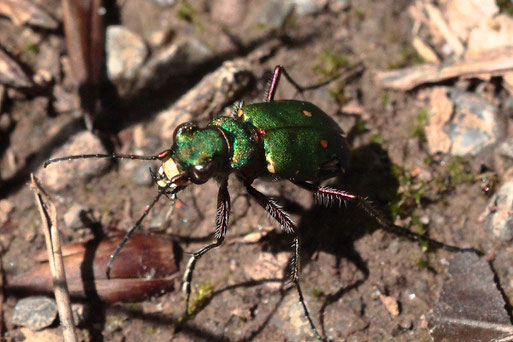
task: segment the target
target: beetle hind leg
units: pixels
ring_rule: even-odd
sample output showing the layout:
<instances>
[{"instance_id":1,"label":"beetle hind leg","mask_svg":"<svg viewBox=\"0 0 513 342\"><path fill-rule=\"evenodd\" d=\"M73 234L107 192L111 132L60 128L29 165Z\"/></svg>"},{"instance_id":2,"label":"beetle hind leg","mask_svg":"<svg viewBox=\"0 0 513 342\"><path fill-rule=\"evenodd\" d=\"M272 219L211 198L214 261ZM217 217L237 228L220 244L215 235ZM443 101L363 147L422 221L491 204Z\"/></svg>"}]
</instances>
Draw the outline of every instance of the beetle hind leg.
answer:
<instances>
[{"instance_id":1,"label":"beetle hind leg","mask_svg":"<svg viewBox=\"0 0 513 342\"><path fill-rule=\"evenodd\" d=\"M316 198L320 203L328 206L334 203L338 203L340 205L344 202L356 202L358 206L377 221L383 230L390 232L397 235L405 237L410 240L414 241L425 242L434 247L444 249L451 252L471 252L482 255L480 251L471 247L467 248L463 248L451 245L435 240L423 235L415 233L403 227L394 224L387 219L381 212L374 208L370 201L365 198L359 196L345 191L327 187L321 187L305 182L292 182L303 188L313 192Z\"/></svg>"},{"instance_id":2,"label":"beetle hind leg","mask_svg":"<svg viewBox=\"0 0 513 342\"><path fill-rule=\"evenodd\" d=\"M196 262L206 253L210 250L220 246L223 242L225 237L229 219L230 207L230 198L227 186L229 180L225 179L221 183L218 194L216 220L216 230L215 235L216 241L205 246L192 254L187 264L183 279L182 289L186 296L185 307L185 316L189 316L189 304L191 292L191 284Z\"/></svg>"},{"instance_id":3,"label":"beetle hind leg","mask_svg":"<svg viewBox=\"0 0 513 342\"><path fill-rule=\"evenodd\" d=\"M302 94L306 91L313 90L320 88L327 85L341 77L345 79L349 79L359 74L363 71L363 65L358 65L350 69L344 74L338 74L323 82L305 87L299 84L291 77L283 66L277 65L274 70L272 78L270 82L269 88L266 94L266 102L270 102L274 100L274 97L282 74L292 86L296 89L297 93Z\"/></svg>"}]
</instances>

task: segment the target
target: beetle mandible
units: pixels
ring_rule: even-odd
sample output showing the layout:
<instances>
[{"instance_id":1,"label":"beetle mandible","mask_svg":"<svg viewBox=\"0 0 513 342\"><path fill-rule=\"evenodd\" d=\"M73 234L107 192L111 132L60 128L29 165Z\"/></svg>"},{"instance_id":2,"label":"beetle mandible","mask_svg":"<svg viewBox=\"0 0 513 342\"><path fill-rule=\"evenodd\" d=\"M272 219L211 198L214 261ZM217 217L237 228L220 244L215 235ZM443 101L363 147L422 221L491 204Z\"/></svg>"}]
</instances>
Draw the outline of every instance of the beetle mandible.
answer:
<instances>
[{"instance_id":1,"label":"beetle mandible","mask_svg":"<svg viewBox=\"0 0 513 342\"><path fill-rule=\"evenodd\" d=\"M312 331L317 339L324 340L318 331L308 311L299 282L299 259L300 237L294 223L278 204L251 185L256 178L271 178L277 180L287 180L313 193L320 203L328 205L334 202L355 202L378 222L382 228L413 240L425 241L436 247L452 251L466 251L480 253L472 248L462 248L445 244L391 223L364 198L348 192L329 187L317 186L315 182L331 178L343 173L349 162L349 150L342 130L332 118L312 103L294 100L273 100L282 74L300 92L320 86L302 87L292 79L282 66L275 66L273 77L264 102L238 106L232 116L224 116L211 119L203 129L190 121L175 128L172 147L154 156L115 154L89 154L61 157L45 162L44 167L52 163L75 159L96 158L160 160L161 164L157 174L151 174L158 188L158 194L125 236L111 256L106 271L108 275L117 256L127 241L162 195L176 199L176 194L191 184L201 185L211 179L216 179L220 183L217 202L215 241L194 252L188 261L183 280L183 289L186 295L185 306L187 315L193 274L196 263L206 252L221 245L225 239L230 213L230 196L228 190L228 176L233 173L240 180L251 197L288 233L293 234L293 256L291 266L291 281L296 287L301 304Z\"/></svg>"}]
</instances>

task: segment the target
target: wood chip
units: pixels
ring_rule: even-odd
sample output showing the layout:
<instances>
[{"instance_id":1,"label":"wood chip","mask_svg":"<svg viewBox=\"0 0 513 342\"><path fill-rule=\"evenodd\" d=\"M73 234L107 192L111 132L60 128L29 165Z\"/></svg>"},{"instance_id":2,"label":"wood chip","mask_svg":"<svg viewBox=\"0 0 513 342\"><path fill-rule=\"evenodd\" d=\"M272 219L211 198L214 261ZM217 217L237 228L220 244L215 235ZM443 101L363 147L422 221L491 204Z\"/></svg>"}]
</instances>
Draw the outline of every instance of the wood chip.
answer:
<instances>
[{"instance_id":1,"label":"wood chip","mask_svg":"<svg viewBox=\"0 0 513 342\"><path fill-rule=\"evenodd\" d=\"M381 301L385 306L388 312L394 317L396 317L400 314L399 305L396 299L390 296L386 296L380 293L379 297Z\"/></svg>"},{"instance_id":2,"label":"wood chip","mask_svg":"<svg viewBox=\"0 0 513 342\"><path fill-rule=\"evenodd\" d=\"M437 55L432 48L418 37L414 37L412 44L415 49L417 52L426 62L438 65L440 61Z\"/></svg>"},{"instance_id":3,"label":"wood chip","mask_svg":"<svg viewBox=\"0 0 513 342\"><path fill-rule=\"evenodd\" d=\"M513 47L513 19L508 15L503 14L491 19L482 21L481 25L473 29L470 33L467 45L467 50L465 54L465 59L469 60L479 58L486 55L491 51L507 47Z\"/></svg>"},{"instance_id":4,"label":"wood chip","mask_svg":"<svg viewBox=\"0 0 513 342\"><path fill-rule=\"evenodd\" d=\"M444 132L443 127L450 119L454 108L453 104L447 95L447 90L443 87L435 87L431 95L430 102L431 111L429 118L429 122L425 129L426 136L430 150L432 154L439 152L445 153L449 152L451 145L450 137Z\"/></svg>"},{"instance_id":5,"label":"wood chip","mask_svg":"<svg viewBox=\"0 0 513 342\"><path fill-rule=\"evenodd\" d=\"M501 75L509 71L513 71L513 48L508 48L491 51L485 56L478 60L457 62L440 66L432 65L424 65L396 70L391 71L379 72L376 75L376 80L382 87L405 91L410 90L420 85L428 83L434 83L457 77L476 77L485 74Z\"/></svg>"},{"instance_id":6,"label":"wood chip","mask_svg":"<svg viewBox=\"0 0 513 342\"><path fill-rule=\"evenodd\" d=\"M446 2L445 8L443 11L444 16L447 20L449 26L454 33L464 42L468 40L469 33L472 29L481 25L494 16L499 13L499 9L496 3L496 0L451 0Z\"/></svg>"},{"instance_id":7,"label":"wood chip","mask_svg":"<svg viewBox=\"0 0 513 342\"><path fill-rule=\"evenodd\" d=\"M511 71L503 74L503 78L504 82L503 85L508 92L512 95L513 95L513 71Z\"/></svg>"},{"instance_id":8,"label":"wood chip","mask_svg":"<svg viewBox=\"0 0 513 342\"><path fill-rule=\"evenodd\" d=\"M431 23L440 33L446 41L452 48L456 56L462 56L465 50L463 45L455 33L451 30L441 12L438 8L433 5L429 3L424 3L424 8L428 15Z\"/></svg>"}]
</instances>

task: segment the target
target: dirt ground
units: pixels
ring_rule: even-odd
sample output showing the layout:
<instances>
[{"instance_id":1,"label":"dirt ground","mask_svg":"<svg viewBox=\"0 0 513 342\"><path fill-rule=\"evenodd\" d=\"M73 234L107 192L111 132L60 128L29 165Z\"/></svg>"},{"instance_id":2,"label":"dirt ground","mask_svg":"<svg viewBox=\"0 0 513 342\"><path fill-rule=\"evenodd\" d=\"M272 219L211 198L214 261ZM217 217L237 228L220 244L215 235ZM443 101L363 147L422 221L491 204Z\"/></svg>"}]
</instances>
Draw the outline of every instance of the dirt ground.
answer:
<instances>
[{"instance_id":1,"label":"dirt ground","mask_svg":"<svg viewBox=\"0 0 513 342\"><path fill-rule=\"evenodd\" d=\"M258 24L262 9L269 2L247 1L243 13L216 17L215 13L227 13L220 1L189 1L167 6L144 0L128 0L108 7L108 21L121 24L146 39L153 32L169 32L170 41L194 39L204 42L213 53L207 60L169 77L156 88L150 84L135 90L121 83L116 101L105 90L102 101L110 104L99 124L101 135L115 151L153 154L169 147L171 141L162 139L154 117L193 87L204 76L220 67L227 60L246 57L261 50L273 39L281 43L252 66L252 81L241 97L247 103L262 101L268 78L275 65L284 65L300 85L320 82L349 66L363 64L364 71L345 85L335 82L304 94L305 99L324 109L348 134L352 160L350 171L324 183L368 197L382 212L404 226L455 246L472 246L484 251L491 261L500 287L508 300L513 294L510 245L496 241L480 218L489 198L481 192L478 177L482 164L494 165L491 153L461 158L428 155L425 142L414 133L420 113L428 106L416 90L406 93L383 90L375 84L374 72L418 63L410 44L412 25L407 12L410 0L352 1L350 7L339 10L325 9L314 15L289 14L281 30ZM162 199L143 222L141 230L162 234L178 242L179 269L173 291L133 304L104 305L90 302L94 315L78 326L83 341L314 341L293 287L286 285L292 238L271 224L266 214L247 194L234 177L229 184L232 201L232 213L225 245L206 254L196 265L192 299L200 307L190 320L181 321L185 301L179 285L190 252L199 249L213 238L218 184L212 181L180 193L180 203L167 218L170 203ZM302 239L301 284L313 319L323 335L335 341L431 341L424 316L433 308L446 276L445 268L452 253L435 250L379 230L378 224L353 204L331 208L316 207L311 195L288 182L257 181L254 186L277 200L296 222ZM40 218L28 184L30 172L41 173L41 163L85 128L80 117L56 110L50 85L47 89L25 92L14 89L1 107L12 122L0 137L1 164L0 197L12 204L12 211L1 226L2 266L7 280L36 266L34 254L46 248L40 228ZM61 219L73 205L80 204L106 230L110 227L127 230L156 195L155 186L134 184L141 161L119 161L92 179L75 179L72 188L51 192ZM448 178L451 164L461 172L474 176L471 181L455 181L440 191L432 183L416 198L419 180L411 175L420 169L433 177ZM18 298L7 294L4 310L7 340L22 341L26 335L9 321ZM0 19L0 43L22 49L17 29ZM92 237L89 228L74 228L61 224L64 242L82 242ZM64 55L63 29L41 35L41 46L49 41ZM301 98L287 82L282 80L276 99ZM57 1L37 2L58 18L63 18ZM397 301L399 312L395 316L384 303L383 296ZM23 57L26 65L35 65L43 56L36 54ZM361 113L342 112L347 103L357 103ZM204 113L190 113L202 124L209 119ZM257 240L248 242L251 232L261 232ZM141 162L146 168L157 163Z\"/></svg>"}]
</instances>

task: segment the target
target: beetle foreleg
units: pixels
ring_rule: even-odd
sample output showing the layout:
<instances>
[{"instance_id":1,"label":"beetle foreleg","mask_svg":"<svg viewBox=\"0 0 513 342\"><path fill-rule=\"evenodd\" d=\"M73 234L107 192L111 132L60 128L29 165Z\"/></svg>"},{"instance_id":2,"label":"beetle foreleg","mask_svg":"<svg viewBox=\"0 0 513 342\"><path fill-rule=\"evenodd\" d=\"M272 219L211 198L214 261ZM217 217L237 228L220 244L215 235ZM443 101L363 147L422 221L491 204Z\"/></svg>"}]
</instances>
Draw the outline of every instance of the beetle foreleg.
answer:
<instances>
[{"instance_id":1,"label":"beetle foreleg","mask_svg":"<svg viewBox=\"0 0 513 342\"><path fill-rule=\"evenodd\" d=\"M185 316L189 315L189 303L191 292L191 284L196 261L201 258L202 255L212 249L220 246L224 240L228 224L230 211L230 198L227 186L228 184L228 179L226 178L221 183L218 194L216 221L216 230L215 235L216 241L208 245L193 253L187 264L186 269L184 273L182 289L186 296Z\"/></svg>"},{"instance_id":2,"label":"beetle foreleg","mask_svg":"<svg viewBox=\"0 0 513 342\"><path fill-rule=\"evenodd\" d=\"M269 215L279 223L281 228L285 230L287 233L291 233L295 235L293 243L294 255L291 264L291 282L294 283L298 293L299 300L303 308L305 315L316 338L321 341L325 341L319 333L311 317L305 301L302 292L299 282L300 256L299 250L300 242L296 226L287 214L273 201L250 185L249 183L245 183L245 186L249 194L267 211Z\"/></svg>"}]
</instances>

